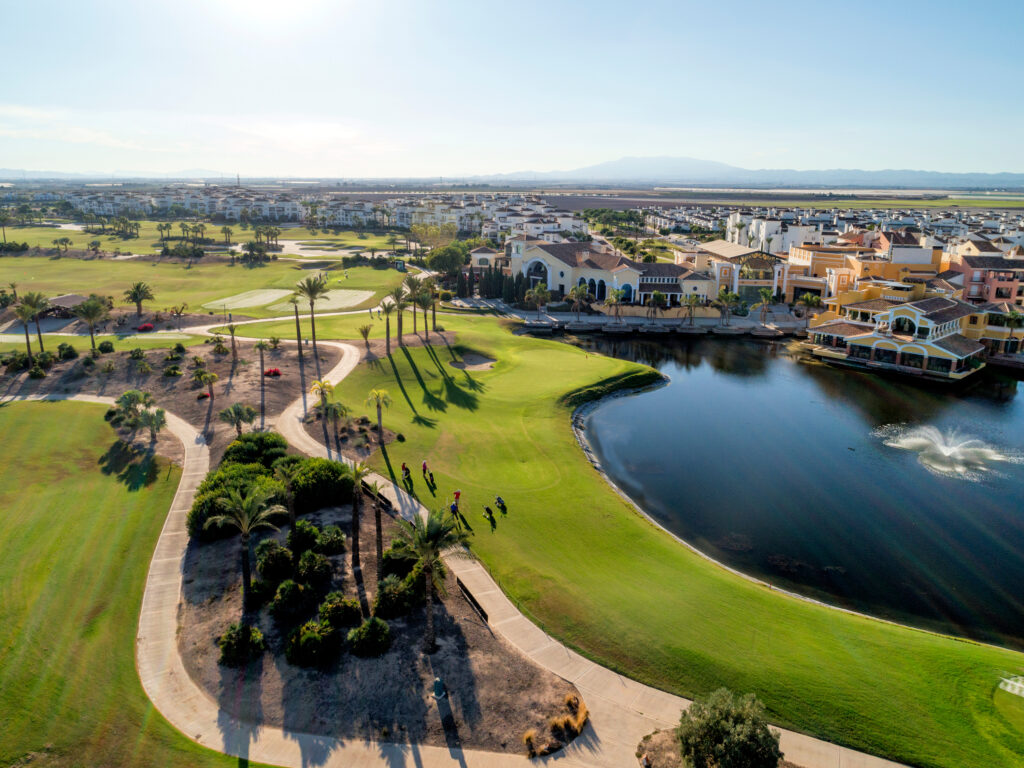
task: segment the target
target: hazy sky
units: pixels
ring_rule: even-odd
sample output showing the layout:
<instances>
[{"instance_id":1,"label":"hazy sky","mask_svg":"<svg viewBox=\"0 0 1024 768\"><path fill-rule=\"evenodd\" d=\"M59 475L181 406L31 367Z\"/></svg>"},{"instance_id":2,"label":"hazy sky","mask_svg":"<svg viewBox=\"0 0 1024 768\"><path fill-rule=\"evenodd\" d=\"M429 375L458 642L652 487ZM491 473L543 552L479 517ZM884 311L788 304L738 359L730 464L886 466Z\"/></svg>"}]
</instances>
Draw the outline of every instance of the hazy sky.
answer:
<instances>
[{"instance_id":1,"label":"hazy sky","mask_svg":"<svg viewBox=\"0 0 1024 768\"><path fill-rule=\"evenodd\" d=\"M0 68L0 167L71 171L175 171L200 168L247 176L451 176L524 170L571 169L628 155L684 155L755 168L908 168L949 171L1024 171L1024 59L1021 55L1024 3L1019 0L806 2L746 0L651 2L561 2L273 0L2 0L3 50Z\"/></svg>"}]
</instances>

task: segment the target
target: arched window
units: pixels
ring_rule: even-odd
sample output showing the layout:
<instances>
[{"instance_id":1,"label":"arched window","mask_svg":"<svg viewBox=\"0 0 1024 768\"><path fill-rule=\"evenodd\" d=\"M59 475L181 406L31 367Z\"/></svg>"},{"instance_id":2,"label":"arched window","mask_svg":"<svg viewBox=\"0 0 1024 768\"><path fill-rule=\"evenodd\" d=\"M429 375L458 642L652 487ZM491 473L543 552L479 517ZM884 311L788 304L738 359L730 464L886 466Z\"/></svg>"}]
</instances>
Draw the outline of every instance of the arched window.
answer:
<instances>
[{"instance_id":1,"label":"arched window","mask_svg":"<svg viewBox=\"0 0 1024 768\"><path fill-rule=\"evenodd\" d=\"M607 288L606 284L604 280L598 280L595 296L598 301L602 301L606 298L607 294Z\"/></svg>"}]
</instances>

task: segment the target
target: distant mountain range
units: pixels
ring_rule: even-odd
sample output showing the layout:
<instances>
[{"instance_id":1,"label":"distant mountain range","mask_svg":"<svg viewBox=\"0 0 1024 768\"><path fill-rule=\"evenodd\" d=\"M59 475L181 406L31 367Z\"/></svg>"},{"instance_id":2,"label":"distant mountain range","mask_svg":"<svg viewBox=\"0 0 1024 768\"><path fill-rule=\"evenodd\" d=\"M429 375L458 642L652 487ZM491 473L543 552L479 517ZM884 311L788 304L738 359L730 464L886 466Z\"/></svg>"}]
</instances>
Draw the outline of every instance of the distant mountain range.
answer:
<instances>
[{"instance_id":1,"label":"distant mountain range","mask_svg":"<svg viewBox=\"0 0 1024 768\"><path fill-rule=\"evenodd\" d=\"M627 157L573 170L544 172L522 172L476 177L479 181L610 182L618 183L691 184L708 185L717 184L763 186L771 185L788 186L832 187L846 186L887 188L896 187L935 189L956 188L1009 188L1024 187L1024 173L954 173L914 170L878 170L838 169L801 171L789 169L747 169L722 163L686 157Z\"/></svg>"},{"instance_id":2,"label":"distant mountain range","mask_svg":"<svg viewBox=\"0 0 1024 768\"><path fill-rule=\"evenodd\" d=\"M573 183L659 185L724 185L746 187L765 187L769 186L829 188L840 187L934 189L1024 189L1024 173L954 173L901 169L870 170L852 169L809 170L775 169L747 169L719 162L683 157L657 157L628 157L571 170L539 172L532 171L449 178L449 182L504 183ZM125 179L181 180L186 179L231 180L235 175L207 169L189 169L171 173L159 172L117 171L110 173L74 173L12 169L0 169L0 180L62 180L75 181ZM424 183L432 180L407 177L399 181ZM370 182L385 180L367 178Z\"/></svg>"}]
</instances>

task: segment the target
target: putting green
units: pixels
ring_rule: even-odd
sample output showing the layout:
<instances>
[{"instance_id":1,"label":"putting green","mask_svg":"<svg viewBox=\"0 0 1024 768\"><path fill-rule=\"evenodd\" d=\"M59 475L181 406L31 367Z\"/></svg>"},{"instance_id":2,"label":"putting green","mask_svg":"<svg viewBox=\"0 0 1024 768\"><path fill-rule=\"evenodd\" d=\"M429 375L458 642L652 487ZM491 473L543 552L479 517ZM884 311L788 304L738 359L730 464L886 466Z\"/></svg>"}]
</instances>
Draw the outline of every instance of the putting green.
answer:
<instances>
[{"instance_id":1,"label":"putting green","mask_svg":"<svg viewBox=\"0 0 1024 768\"><path fill-rule=\"evenodd\" d=\"M237 309L247 307L256 307L269 304L293 293L286 289L255 289L221 299L210 301L203 304L203 308L214 309L224 308L229 309Z\"/></svg>"}]
</instances>

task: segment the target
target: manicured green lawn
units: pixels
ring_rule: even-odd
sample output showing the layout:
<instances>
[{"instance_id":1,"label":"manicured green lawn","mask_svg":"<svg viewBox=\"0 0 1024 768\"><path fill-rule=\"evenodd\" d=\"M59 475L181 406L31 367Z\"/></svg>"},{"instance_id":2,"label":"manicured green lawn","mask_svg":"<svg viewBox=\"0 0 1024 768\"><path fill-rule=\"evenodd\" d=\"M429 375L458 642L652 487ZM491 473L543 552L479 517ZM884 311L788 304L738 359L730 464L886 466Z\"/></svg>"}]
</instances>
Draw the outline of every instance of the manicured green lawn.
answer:
<instances>
[{"instance_id":1,"label":"manicured green lawn","mask_svg":"<svg viewBox=\"0 0 1024 768\"><path fill-rule=\"evenodd\" d=\"M283 227L278 240L291 240L303 242L311 247L324 246L350 248L358 248L362 250L374 249L381 251L389 249L388 240L388 233L380 234L347 230L341 230L336 233L334 229L317 229L314 234L308 227ZM404 247L404 238L402 233L396 233L398 240L398 247Z\"/></svg>"},{"instance_id":2,"label":"manicured green lawn","mask_svg":"<svg viewBox=\"0 0 1024 768\"><path fill-rule=\"evenodd\" d=\"M338 387L337 397L361 414L370 388L387 388L394 403L385 414L385 425L405 436L371 461L383 471L397 473L403 460L415 468L426 457L438 482L438 496L431 495L414 471L415 491L428 506L444 506L455 488L462 488L462 510L475 530L473 548L512 599L547 630L602 663L660 688L691 696L722 686L759 695L778 724L914 765L985 768L1019 766L1024 749L1024 734L994 697L1001 676L1024 668L1024 655L844 614L781 595L742 579L702 559L637 514L608 487L585 459L569 430L570 410L556 402L564 392L640 367L596 355L553 341L514 336L493 319L466 317L444 323L458 331L458 344L498 360L493 370L468 373L450 367L451 352L445 345L394 351L391 359L362 365ZM499 493L509 508L492 534L481 513ZM321 338L334 329L349 337L347 325L322 324Z\"/></svg>"},{"instance_id":3,"label":"manicured green lawn","mask_svg":"<svg viewBox=\"0 0 1024 768\"><path fill-rule=\"evenodd\" d=\"M359 327L369 324L372 328L370 335L370 339L384 339L386 323L382 315L379 319L376 312L371 314L368 310L347 315L316 317L317 338L361 340ZM240 335L251 336L294 338L295 332L294 320L245 324L239 330ZM440 313L437 317L437 327L455 330L463 327L464 318ZM308 304L300 306L300 318L303 336L308 338L310 334L310 326L308 314ZM411 334L413 329L412 310L406 310L403 314L403 334ZM389 331L394 345L397 332L397 314L392 313ZM424 314L417 308L416 313L416 327L422 335Z\"/></svg>"},{"instance_id":4,"label":"manicured green lawn","mask_svg":"<svg viewBox=\"0 0 1024 768\"><path fill-rule=\"evenodd\" d=\"M40 291L50 296L68 293L98 293L111 296L121 305L123 291L136 281L145 281L151 286L156 300L143 305L150 310L161 310L186 302L190 313L220 313L217 302L246 292L267 289L291 290L301 279L319 272L313 265L288 260L271 262L263 266L251 268L220 262L196 262L190 268L181 263L140 261L84 260L68 258L54 259L42 257L0 257L0 287L16 281L19 292ZM375 291L372 299L359 303L356 308L375 305L383 294L402 282L404 274L392 269L376 270L369 267L349 268L347 280L341 268L329 272L330 287L342 289ZM270 317L283 313L269 308L284 299L277 298L260 305L235 308L234 314L255 317Z\"/></svg>"},{"instance_id":5,"label":"manicured green lawn","mask_svg":"<svg viewBox=\"0 0 1024 768\"><path fill-rule=\"evenodd\" d=\"M142 592L152 553L180 476L180 469L161 460L130 470L124 483L104 457L114 442L114 434L102 418L103 406L73 403L19 403L0 406L0 432L4 437L3 471L0 476L0 676L0 766L177 766L238 766L238 761L200 747L170 726L149 703L139 681L134 662L135 637ZM148 482L132 491L129 484L148 475Z\"/></svg>"}]
</instances>

